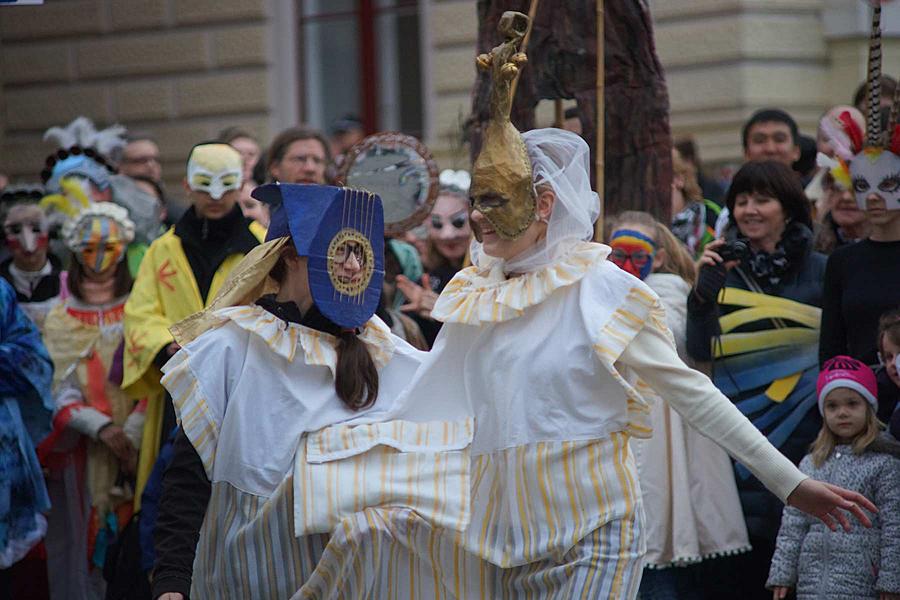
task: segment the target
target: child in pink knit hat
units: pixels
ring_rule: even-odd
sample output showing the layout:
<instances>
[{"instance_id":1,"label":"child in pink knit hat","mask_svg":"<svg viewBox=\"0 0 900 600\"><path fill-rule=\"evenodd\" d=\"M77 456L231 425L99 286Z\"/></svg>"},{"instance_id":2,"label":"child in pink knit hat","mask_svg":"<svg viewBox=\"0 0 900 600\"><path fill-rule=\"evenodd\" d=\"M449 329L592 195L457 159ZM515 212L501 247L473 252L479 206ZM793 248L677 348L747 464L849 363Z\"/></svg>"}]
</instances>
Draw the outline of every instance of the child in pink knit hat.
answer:
<instances>
[{"instance_id":1,"label":"child in pink knit hat","mask_svg":"<svg viewBox=\"0 0 900 600\"><path fill-rule=\"evenodd\" d=\"M881 435L882 425L876 417L878 402L876 377L868 366L850 356L838 356L825 363L817 382L818 405L823 417L823 427L800 466L801 471L819 480L851 489L876 499L879 511L873 518L873 528L866 530L854 530L851 534L831 532L794 508L785 508L767 583L775 600L785 598L790 590L795 589L798 600L860 598L900 599L900 459L900 446Z\"/></svg>"},{"instance_id":2,"label":"child in pink knit hat","mask_svg":"<svg viewBox=\"0 0 900 600\"><path fill-rule=\"evenodd\" d=\"M867 366L860 361L848 356L836 356L825 363L817 379L817 395L819 409L824 418L826 400L830 395L834 399L840 398L853 397L868 403L873 410L877 411L878 403L877 397L878 391L876 378L874 372ZM866 407L861 405L864 414Z\"/></svg>"}]
</instances>

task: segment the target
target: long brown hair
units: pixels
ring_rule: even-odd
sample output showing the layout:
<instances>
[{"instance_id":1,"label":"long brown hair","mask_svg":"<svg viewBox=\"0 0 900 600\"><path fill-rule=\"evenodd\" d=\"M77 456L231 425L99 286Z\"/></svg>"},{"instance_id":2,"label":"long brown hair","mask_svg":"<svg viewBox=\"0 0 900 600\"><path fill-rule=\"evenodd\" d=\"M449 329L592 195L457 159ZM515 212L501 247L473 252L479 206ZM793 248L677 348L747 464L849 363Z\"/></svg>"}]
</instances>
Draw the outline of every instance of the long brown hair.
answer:
<instances>
[{"instance_id":1,"label":"long brown hair","mask_svg":"<svg viewBox=\"0 0 900 600\"><path fill-rule=\"evenodd\" d=\"M858 455L864 452L871 444L877 440L884 426L877 418L875 411L870 403L864 401L867 411L865 428L851 443L853 453ZM831 455L838 444L838 439L824 421L820 432L809 448L813 462L816 467L821 467Z\"/></svg>"},{"instance_id":2,"label":"long brown hair","mask_svg":"<svg viewBox=\"0 0 900 600\"><path fill-rule=\"evenodd\" d=\"M336 336L337 342L336 350L337 356L335 375L335 393L350 409L358 411L372 406L377 401L379 386L379 378L376 366L365 344L357 336L356 330L346 330L329 321L325 331ZM292 241L286 247L278 261L268 274L281 285L287 275L287 266L285 262L285 254L295 252Z\"/></svg>"},{"instance_id":3,"label":"long brown hair","mask_svg":"<svg viewBox=\"0 0 900 600\"><path fill-rule=\"evenodd\" d=\"M82 288L83 283L87 278L83 265L73 256L68 270L67 281L67 286L72 296L81 301L85 301L84 294ZM133 280L128 265L127 257L123 257L121 261L117 264L114 276L114 298L119 298L130 293L133 284Z\"/></svg>"},{"instance_id":4,"label":"long brown hair","mask_svg":"<svg viewBox=\"0 0 900 600\"><path fill-rule=\"evenodd\" d=\"M686 247L671 232L667 227L658 221L651 214L641 211L625 211L616 216L613 222L611 233L622 226L629 223L641 225L654 231L653 241L666 252L666 260L662 266L657 272L674 274L679 276L692 286L696 279L696 266Z\"/></svg>"},{"instance_id":5,"label":"long brown hair","mask_svg":"<svg viewBox=\"0 0 900 600\"><path fill-rule=\"evenodd\" d=\"M342 331L338 336L335 390L339 398L353 410L361 410L372 406L378 398L379 378L376 367L367 347L357 336L355 331Z\"/></svg>"}]
</instances>

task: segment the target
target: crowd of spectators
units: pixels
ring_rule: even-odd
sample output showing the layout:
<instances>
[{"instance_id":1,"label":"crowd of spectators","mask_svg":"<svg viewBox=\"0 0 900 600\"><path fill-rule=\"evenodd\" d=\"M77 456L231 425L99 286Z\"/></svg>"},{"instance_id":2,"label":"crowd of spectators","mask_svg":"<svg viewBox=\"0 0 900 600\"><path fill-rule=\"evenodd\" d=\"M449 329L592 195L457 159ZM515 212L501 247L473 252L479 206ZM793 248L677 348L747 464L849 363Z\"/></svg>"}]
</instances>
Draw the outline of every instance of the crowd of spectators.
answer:
<instances>
[{"instance_id":1,"label":"crowd of spectators","mask_svg":"<svg viewBox=\"0 0 900 600\"><path fill-rule=\"evenodd\" d=\"M91 521L100 508L90 496L93 480L79 487L89 505L77 530L56 519L44 524L46 541L0 567L0 598L16 597L16 581L27 573L35 597L101 598L105 590L133 590L119 597L140 597L153 554L146 530L152 527L160 477L176 424L170 398L157 415L147 412L147 399L161 393L159 368L179 349L167 327L209 304L233 266L262 239L269 224L268 208L250 195L255 186L268 182L323 184L333 180L335 160L364 136L360 121L350 116L335 124L330 135L300 125L280 132L268 143L235 126L193 148L183 184L191 206L182 212L167 199L158 144L152 135L128 131L108 157L108 179L75 170L54 190L12 182L0 174L0 217L7 246L0 253L4 297L13 298L42 335L53 360L66 335L53 311L82 315L82 325L96 329L114 348L87 367L100 370L80 377L81 366L53 382L53 430L71 430L74 441L67 451L33 438L40 459L57 458L43 464L51 499L73 493L57 477L87 477L59 465L84 447L107 449L119 499L143 496L138 514L113 507L120 518L115 525ZM873 371L876 383L874 413L896 438L900 433L898 358L900 346L900 214L871 203L864 206L814 159L816 152L834 157L826 121L844 113L863 126L863 114L850 105L827 110L815 137L804 138L788 112L775 108L754 112L740 133L745 162L726 185L710 177L701 164L696 144L687 138L674 144L670 221L663 224L644 212L612 215L610 260L646 282L662 299L680 356L710 374L718 386L785 455L798 464L829 423L814 389L821 369L835 357L850 357ZM661 405L654 417L660 437L640 449L646 506L668 507L676 496L691 500L661 519L662 508L649 513L649 564L641 594L646 598L770 597L766 585L776 549L783 506L757 479L702 436L685 434L676 414ZM377 312L394 333L425 351L433 344L442 325L429 314L440 292L467 262L470 238L468 172L444 171L435 205L424 225L386 243L384 292ZM124 257L111 272L84 261L83 246L62 246L65 207L82 198L84 206L107 200L127 210L128 218L98 213L95 219L131 232L116 238ZM235 164L233 177L216 193L212 180L198 183L191 166L206 153L215 153L214 163ZM60 419L60 395L99 411L90 419ZM111 400L110 384L122 396L123 414L104 413L100 405ZM685 478L666 478L653 465L681 463ZM719 506L715 523L694 516L707 504ZM683 533L667 546L658 538L678 522ZM84 586L84 596L60 592L75 581ZM93 251L114 252L108 233L105 247ZM884 91L895 83L884 78Z\"/></svg>"}]
</instances>

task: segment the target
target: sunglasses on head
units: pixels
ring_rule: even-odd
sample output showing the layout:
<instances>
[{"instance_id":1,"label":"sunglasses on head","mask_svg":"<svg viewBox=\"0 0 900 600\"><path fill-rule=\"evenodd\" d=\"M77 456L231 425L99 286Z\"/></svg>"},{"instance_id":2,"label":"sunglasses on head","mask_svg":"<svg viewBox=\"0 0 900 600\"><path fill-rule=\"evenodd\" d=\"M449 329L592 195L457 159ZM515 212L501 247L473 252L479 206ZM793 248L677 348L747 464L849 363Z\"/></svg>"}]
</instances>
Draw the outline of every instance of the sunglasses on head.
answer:
<instances>
[{"instance_id":1,"label":"sunglasses on head","mask_svg":"<svg viewBox=\"0 0 900 600\"><path fill-rule=\"evenodd\" d=\"M468 221L467 213L463 212L450 217L449 221L452 226L457 229L462 229ZM442 229L444 222L443 218L439 215L431 215L431 224L433 228L438 230Z\"/></svg>"}]
</instances>

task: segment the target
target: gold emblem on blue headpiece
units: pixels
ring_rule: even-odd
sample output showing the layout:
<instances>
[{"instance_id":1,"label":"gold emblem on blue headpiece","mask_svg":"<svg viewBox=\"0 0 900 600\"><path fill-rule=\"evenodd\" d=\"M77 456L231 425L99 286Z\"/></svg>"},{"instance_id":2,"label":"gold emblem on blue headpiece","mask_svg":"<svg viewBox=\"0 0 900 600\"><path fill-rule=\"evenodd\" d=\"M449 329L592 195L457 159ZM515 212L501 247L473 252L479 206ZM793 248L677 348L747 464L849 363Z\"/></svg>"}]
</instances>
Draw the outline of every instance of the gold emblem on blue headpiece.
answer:
<instances>
[{"instance_id":1,"label":"gold emblem on blue headpiece","mask_svg":"<svg viewBox=\"0 0 900 600\"><path fill-rule=\"evenodd\" d=\"M384 220L381 198L367 191L320 185L290 184L268 184L254 189L252 196L273 206L267 240L290 236L299 256L307 256L310 289L314 302L321 312L334 323L347 328L360 327L375 313L380 297L384 274Z\"/></svg>"}]
</instances>

